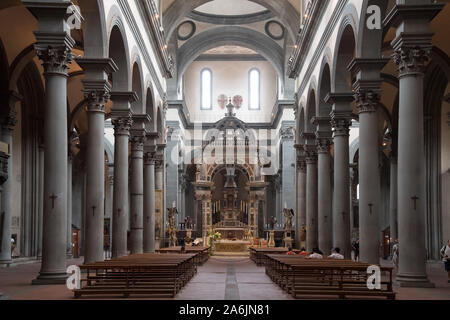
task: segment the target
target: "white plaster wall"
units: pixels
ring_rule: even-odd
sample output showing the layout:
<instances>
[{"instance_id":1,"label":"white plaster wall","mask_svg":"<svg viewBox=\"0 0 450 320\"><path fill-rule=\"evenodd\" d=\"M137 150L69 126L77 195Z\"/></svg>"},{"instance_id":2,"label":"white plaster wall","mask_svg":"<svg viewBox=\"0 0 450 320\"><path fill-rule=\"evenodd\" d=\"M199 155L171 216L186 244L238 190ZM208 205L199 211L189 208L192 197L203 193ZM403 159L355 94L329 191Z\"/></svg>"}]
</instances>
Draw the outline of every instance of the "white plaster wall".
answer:
<instances>
[{"instance_id":1,"label":"white plaster wall","mask_svg":"<svg viewBox=\"0 0 450 320\"><path fill-rule=\"evenodd\" d=\"M237 117L246 122L270 122L277 95L277 75L275 70L269 62L265 61L198 61L191 64L185 73L183 80L186 104L189 111L191 121L196 122L215 122L224 117L226 110L220 109L217 102L219 95L224 94L230 97L237 95L241 95L244 101L241 109L236 111ZM210 68L213 74L213 110L200 110L200 73L203 68ZM248 74L250 69L255 67L259 69L261 77L261 110L248 110Z\"/></svg>"}]
</instances>

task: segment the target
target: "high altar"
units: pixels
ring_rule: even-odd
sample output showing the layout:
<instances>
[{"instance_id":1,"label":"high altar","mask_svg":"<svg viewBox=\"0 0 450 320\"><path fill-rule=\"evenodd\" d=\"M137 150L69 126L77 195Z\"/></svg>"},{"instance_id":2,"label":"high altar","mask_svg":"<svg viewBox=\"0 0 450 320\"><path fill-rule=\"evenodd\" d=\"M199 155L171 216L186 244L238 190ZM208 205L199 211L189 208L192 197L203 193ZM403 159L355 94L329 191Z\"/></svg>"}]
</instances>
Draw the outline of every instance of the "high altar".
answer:
<instances>
[{"instance_id":1,"label":"high altar","mask_svg":"<svg viewBox=\"0 0 450 320\"><path fill-rule=\"evenodd\" d=\"M258 156L259 149L257 141L249 133L244 123L235 117L233 113L233 107L230 103L227 107L229 111L224 118L215 125L219 136L204 143L203 149L211 148L216 150L223 147L224 160L221 164L216 162L212 164L203 158L200 164L196 164L196 178L194 183L196 200L199 204L198 208L201 212L201 224L197 223L201 228L205 244L208 232L213 229L221 234L221 239L216 245L216 250L230 252L245 251L251 243L254 237L259 237L258 218L263 208L266 184L264 177L261 173L261 167L257 156L252 160L252 147ZM237 158L244 153L240 160Z\"/></svg>"}]
</instances>

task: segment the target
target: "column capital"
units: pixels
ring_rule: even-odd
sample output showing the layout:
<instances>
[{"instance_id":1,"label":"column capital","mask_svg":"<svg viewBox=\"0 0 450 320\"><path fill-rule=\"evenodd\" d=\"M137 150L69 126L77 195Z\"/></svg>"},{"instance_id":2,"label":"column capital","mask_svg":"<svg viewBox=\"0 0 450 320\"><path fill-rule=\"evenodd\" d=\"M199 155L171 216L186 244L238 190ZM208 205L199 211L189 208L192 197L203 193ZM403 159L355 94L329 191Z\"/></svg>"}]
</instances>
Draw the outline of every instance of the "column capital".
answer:
<instances>
[{"instance_id":1,"label":"column capital","mask_svg":"<svg viewBox=\"0 0 450 320\"><path fill-rule=\"evenodd\" d=\"M342 136L349 136L349 127L351 126L352 122L352 113L349 111L338 112L336 111L332 111L331 114L331 123L333 130L333 137Z\"/></svg>"},{"instance_id":2,"label":"column capital","mask_svg":"<svg viewBox=\"0 0 450 320\"><path fill-rule=\"evenodd\" d=\"M293 140L294 138L294 132L292 127L282 127L280 130L280 135L282 140Z\"/></svg>"},{"instance_id":3,"label":"column capital","mask_svg":"<svg viewBox=\"0 0 450 320\"><path fill-rule=\"evenodd\" d=\"M142 130L136 129L134 129L130 131L131 135L131 147L132 151L138 151L136 152L142 151L140 152L144 151L144 144L146 140L145 130L141 129Z\"/></svg>"},{"instance_id":4,"label":"column capital","mask_svg":"<svg viewBox=\"0 0 450 320\"><path fill-rule=\"evenodd\" d=\"M159 153L156 153L155 158L155 169L159 170L163 170L164 168L164 155Z\"/></svg>"},{"instance_id":5,"label":"column capital","mask_svg":"<svg viewBox=\"0 0 450 320\"><path fill-rule=\"evenodd\" d=\"M308 145L304 147L305 153L305 160L306 164L316 164L318 159L317 151L315 146L311 145Z\"/></svg>"},{"instance_id":6,"label":"column capital","mask_svg":"<svg viewBox=\"0 0 450 320\"><path fill-rule=\"evenodd\" d=\"M358 109L359 114L364 113L371 113L376 112L381 98L381 90L382 80L357 80L354 85L355 94L355 98Z\"/></svg>"},{"instance_id":7,"label":"column capital","mask_svg":"<svg viewBox=\"0 0 450 320\"><path fill-rule=\"evenodd\" d=\"M318 137L316 140L317 153L320 154L329 154L332 143L332 141L331 137Z\"/></svg>"},{"instance_id":8,"label":"column capital","mask_svg":"<svg viewBox=\"0 0 450 320\"><path fill-rule=\"evenodd\" d=\"M112 123L114 127L116 137L118 135L125 135L129 136L130 134L130 130L133 122L132 118L131 113L130 111L125 111L121 112L117 111L113 111L112 114Z\"/></svg>"},{"instance_id":9,"label":"column capital","mask_svg":"<svg viewBox=\"0 0 450 320\"><path fill-rule=\"evenodd\" d=\"M432 47L431 43L432 33L421 35L401 33L403 34L396 38L391 44L394 49L393 59L398 66L400 77L411 75L423 74L424 72L425 64L429 59Z\"/></svg>"},{"instance_id":10,"label":"column capital","mask_svg":"<svg viewBox=\"0 0 450 320\"><path fill-rule=\"evenodd\" d=\"M104 113L105 105L110 98L110 91L109 84L105 84L103 88L93 89L91 88L83 91L85 98L87 101L87 110L85 110L89 113Z\"/></svg>"},{"instance_id":11,"label":"column capital","mask_svg":"<svg viewBox=\"0 0 450 320\"><path fill-rule=\"evenodd\" d=\"M37 40L34 47L39 58L43 62L44 74L57 74L67 76L67 71L75 56L71 52L76 40L73 40L69 34L63 32L61 33L51 33L36 31L34 33Z\"/></svg>"},{"instance_id":12,"label":"column capital","mask_svg":"<svg viewBox=\"0 0 450 320\"><path fill-rule=\"evenodd\" d=\"M304 156L297 156L296 162L297 166L297 171L304 173L306 173L306 161Z\"/></svg>"},{"instance_id":13,"label":"column capital","mask_svg":"<svg viewBox=\"0 0 450 320\"><path fill-rule=\"evenodd\" d=\"M153 151L148 148L146 148L144 155L144 164L147 165L155 165L156 160L155 155L156 157L156 150Z\"/></svg>"}]
</instances>

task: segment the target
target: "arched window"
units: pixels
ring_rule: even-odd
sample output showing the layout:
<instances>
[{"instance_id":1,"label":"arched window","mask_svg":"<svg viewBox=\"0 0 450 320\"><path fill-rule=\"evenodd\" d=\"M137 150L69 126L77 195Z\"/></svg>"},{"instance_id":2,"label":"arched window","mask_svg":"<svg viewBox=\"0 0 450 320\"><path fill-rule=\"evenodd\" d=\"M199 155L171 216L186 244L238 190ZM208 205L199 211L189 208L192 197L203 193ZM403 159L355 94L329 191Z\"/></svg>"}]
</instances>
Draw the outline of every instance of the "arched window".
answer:
<instances>
[{"instance_id":1,"label":"arched window","mask_svg":"<svg viewBox=\"0 0 450 320\"><path fill-rule=\"evenodd\" d=\"M260 72L258 69L254 68L249 71L249 109L252 110L259 110L260 108Z\"/></svg>"},{"instance_id":2,"label":"arched window","mask_svg":"<svg viewBox=\"0 0 450 320\"><path fill-rule=\"evenodd\" d=\"M206 68L201 71L201 83L200 87L201 107L202 110L212 110L212 72L210 69Z\"/></svg>"}]
</instances>

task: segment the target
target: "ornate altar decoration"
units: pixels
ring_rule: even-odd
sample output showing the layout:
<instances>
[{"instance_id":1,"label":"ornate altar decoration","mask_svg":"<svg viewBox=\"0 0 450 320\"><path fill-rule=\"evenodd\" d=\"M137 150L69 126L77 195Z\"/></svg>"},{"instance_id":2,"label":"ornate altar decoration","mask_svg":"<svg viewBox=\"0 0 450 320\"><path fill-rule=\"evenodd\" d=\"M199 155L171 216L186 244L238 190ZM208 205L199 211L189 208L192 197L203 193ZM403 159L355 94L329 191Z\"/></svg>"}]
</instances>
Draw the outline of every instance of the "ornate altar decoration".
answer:
<instances>
[{"instance_id":1,"label":"ornate altar decoration","mask_svg":"<svg viewBox=\"0 0 450 320\"><path fill-rule=\"evenodd\" d=\"M277 222L277 219L273 216L272 215L270 222L269 238L268 247L275 247L274 234L274 229Z\"/></svg>"},{"instance_id":2,"label":"ornate altar decoration","mask_svg":"<svg viewBox=\"0 0 450 320\"><path fill-rule=\"evenodd\" d=\"M175 214L178 214L177 208L175 207L168 209L169 225L169 231L168 229L169 237L169 247L175 247L177 244L177 235L176 237L177 232L175 218Z\"/></svg>"},{"instance_id":3,"label":"ornate altar decoration","mask_svg":"<svg viewBox=\"0 0 450 320\"><path fill-rule=\"evenodd\" d=\"M202 152L194 156L193 173L195 172L195 180L192 184L195 192L197 225L201 228L204 243L208 243L208 235L212 229L221 234L221 239L215 244L216 252L245 252L253 242L253 237L258 238L263 230L259 230L258 221L263 218L263 211L262 204L265 199L266 182L264 176L260 174L262 166L259 157L259 143L253 130L249 130L244 122L236 117L235 109L242 105L242 98L235 97L233 105L231 98L226 106L227 112L224 118L215 123L212 129L206 133L202 146ZM218 103L225 103L225 96L221 96ZM210 159L215 155L216 159ZM201 154L201 159L197 158Z\"/></svg>"},{"instance_id":4,"label":"ornate altar decoration","mask_svg":"<svg viewBox=\"0 0 450 320\"><path fill-rule=\"evenodd\" d=\"M285 222L285 226L284 243L286 248L291 247L292 247L292 240L293 242L292 235L292 220L294 216L294 212L293 209L291 209L285 208L284 211Z\"/></svg>"}]
</instances>

